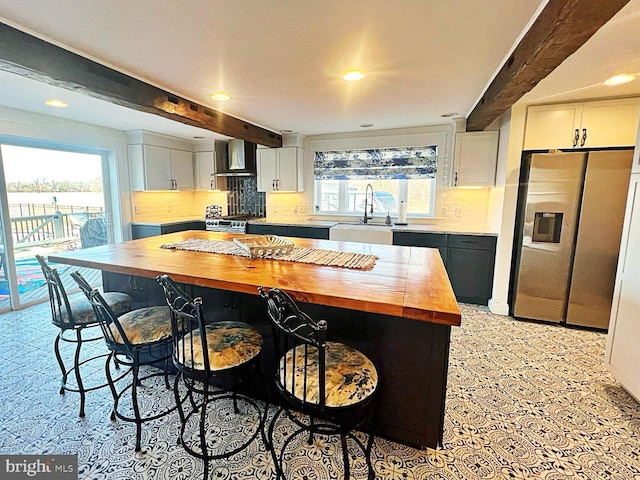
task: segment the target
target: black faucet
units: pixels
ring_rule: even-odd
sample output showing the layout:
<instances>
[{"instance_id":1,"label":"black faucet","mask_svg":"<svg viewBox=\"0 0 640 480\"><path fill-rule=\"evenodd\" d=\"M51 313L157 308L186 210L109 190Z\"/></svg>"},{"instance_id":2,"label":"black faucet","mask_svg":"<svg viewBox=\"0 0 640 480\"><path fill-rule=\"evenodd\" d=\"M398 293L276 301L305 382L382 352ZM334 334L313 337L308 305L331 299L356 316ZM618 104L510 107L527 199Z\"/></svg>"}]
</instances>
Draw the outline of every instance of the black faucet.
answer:
<instances>
[{"instance_id":1,"label":"black faucet","mask_svg":"<svg viewBox=\"0 0 640 480\"><path fill-rule=\"evenodd\" d=\"M363 223L367 223L369 219L373 219L373 210L374 196L374 192L373 188L371 184L367 184L365 191L365 197L364 212ZM367 216L368 199L368 195L370 189L371 193L370 212L371 216Z\"/></svg>"}]
</instances>

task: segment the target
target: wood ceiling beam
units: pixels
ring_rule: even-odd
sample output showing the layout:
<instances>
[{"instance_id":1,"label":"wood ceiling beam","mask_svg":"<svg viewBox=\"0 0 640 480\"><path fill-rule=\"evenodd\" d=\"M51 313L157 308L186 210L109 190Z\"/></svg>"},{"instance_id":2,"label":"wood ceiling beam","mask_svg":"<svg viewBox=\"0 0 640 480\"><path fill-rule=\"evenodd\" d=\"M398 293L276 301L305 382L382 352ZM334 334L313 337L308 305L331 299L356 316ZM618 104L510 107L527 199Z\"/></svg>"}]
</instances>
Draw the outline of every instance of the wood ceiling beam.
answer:
<instances>
[{"instance_id":1,"label":"wood ceiling beam","mask_svg":"<svg viewBox=\"0 0 640 480\"><path fill-rule=\"evenodd\" d=\"M30 35L0 22L0 70L16 74L38 81L83 94L142 112L161 116L165 118L234 138L238 138L271 147L282 147L281 135L173 94Z\"/></svg>"},{"instance_id":2,"label":"wood ceiling beam","mask_svg":"<svg viewBox=\"0 0 640 480\"><path fill-rule=\"evenodd\" d=\"M481 131L507 110L587 41L593 34L613 17L629 0L550 0L515 49L510 57L500 70L470 114L467 120L467 131Z\"/></svg>"}]
</instances>

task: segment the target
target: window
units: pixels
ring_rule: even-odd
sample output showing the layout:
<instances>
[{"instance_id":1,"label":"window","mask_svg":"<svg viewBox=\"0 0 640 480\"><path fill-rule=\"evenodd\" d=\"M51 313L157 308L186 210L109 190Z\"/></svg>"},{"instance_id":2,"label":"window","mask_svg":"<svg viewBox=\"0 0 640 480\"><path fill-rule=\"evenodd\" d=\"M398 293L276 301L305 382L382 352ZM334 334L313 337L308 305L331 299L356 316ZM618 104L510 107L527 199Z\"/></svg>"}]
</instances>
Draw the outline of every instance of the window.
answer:
<instances>
[{"instance_id":1,"label":"window","mask_svg":"<svg viewBox=\"0 0 640 480\"><path fill-rule=\"evenodd\" d=\"M423 147L408 147L315 152L314 167L315 189L315 212L325 214L364 214L366 184L371 184L374 190L373 199L374 216L397 215L399 202L404 202L407 206L407 213L413 216L433 216L435 208L435 183L438 147L434 145Z\"/></svg>"}]
</instances>

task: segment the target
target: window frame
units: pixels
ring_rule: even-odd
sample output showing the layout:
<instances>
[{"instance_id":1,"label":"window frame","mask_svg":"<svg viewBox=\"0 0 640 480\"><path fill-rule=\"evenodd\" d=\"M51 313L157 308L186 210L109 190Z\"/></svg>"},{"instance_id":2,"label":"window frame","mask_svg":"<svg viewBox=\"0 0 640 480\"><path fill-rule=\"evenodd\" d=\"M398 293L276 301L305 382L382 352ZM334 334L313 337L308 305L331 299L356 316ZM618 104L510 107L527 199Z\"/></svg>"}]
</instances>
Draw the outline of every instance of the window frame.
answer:
<instances>
[{"instance_id":1,"label":"window frame","mask_svg":"<svg viewBox=\"0 0 640 480\"><path fill-rule=\"evenodd\" d=\"M415 146L436 145L438 149L438 163L433 192L433 215L408 214L408 218L426 219L436 217L441 210L443 189L449 181L450 176L452 152L453 125L444 124L430 126L366 132L358 132L312 136L305 138L305 167L314 172L315 151L367 149L374 148L398 148ZM352 213L320 212L315 209L319 196L316 186L316 182L313 173L307 177L306 187L312 194L309 199L314 201L309 213L317 217L354 218L360 218Z\"/></svg>"}]
</instances>

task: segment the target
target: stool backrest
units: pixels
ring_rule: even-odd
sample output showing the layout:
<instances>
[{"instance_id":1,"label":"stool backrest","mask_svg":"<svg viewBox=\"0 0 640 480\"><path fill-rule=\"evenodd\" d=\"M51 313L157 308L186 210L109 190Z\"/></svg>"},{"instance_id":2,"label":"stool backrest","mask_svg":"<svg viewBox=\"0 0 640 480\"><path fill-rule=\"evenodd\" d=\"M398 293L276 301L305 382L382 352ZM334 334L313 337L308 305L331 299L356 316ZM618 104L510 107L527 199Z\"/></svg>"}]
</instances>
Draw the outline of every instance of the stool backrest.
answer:
<instances>
[{"instance_id":1,"label":"stool backrest","mask_svg":"<svg viewBox=\"0 0 640 480\"><path fill-rule=\"evenodd\" d=\"M101 294L98 289L92 287L82 275L77 270L70 274L82 291L93 308L95 314L100 324L106 342L109 347L114 349L123 344L130 350L134 348L127 336L116 315ZM111 326L114 326L122 341L118 341Z\"/></svg>"},{"instance_id":2,"label":"stool backrest","mask_svg":"<svg viewBox=\"0 0 640 480\"><path fill-rule=\"evenodd\" d=\"M173 361L178 369L193 368L197 365L201 365L206 378L210 373L206 328L202 305L202 299L198 297L193 299L188 295L167 275L160 275L155 278L163 289L167 303L171 312L171 317L173 344ZM199 329L199 337L187 334L195 329ZM200 346L193 346L197 337L200 341Z\"/></svg>"},{"instance_id":3,"label":"stool backrest","mask_svg":"<svg viewBox=\"0 0 640 480\"><path fill-rule=\"evenodd\" d=\"M61 328L74 328L75 321L66 291L62 281L56 269L50 267L41 255L34 255L40 265L47 285L52 317L52 322L57 326Z\"/></svg>"},{"instance_id":4,"label":"stool backrest","mask_svg":"<svg viewBox=\"0 0 640 480\"><path fill-rule=\"evenodd\" d=\"M267 314L271 321L276 357L276 385L281 393L290 403L304 407L316 407L322 409L325 405L325 386L327 324L325 320L316 321L302 311L288 293L277 288L272 288L267 291L262 287L258 287L260 294L265 303Z\"/></svg>"}]
</instances>

